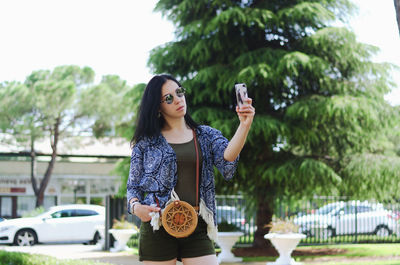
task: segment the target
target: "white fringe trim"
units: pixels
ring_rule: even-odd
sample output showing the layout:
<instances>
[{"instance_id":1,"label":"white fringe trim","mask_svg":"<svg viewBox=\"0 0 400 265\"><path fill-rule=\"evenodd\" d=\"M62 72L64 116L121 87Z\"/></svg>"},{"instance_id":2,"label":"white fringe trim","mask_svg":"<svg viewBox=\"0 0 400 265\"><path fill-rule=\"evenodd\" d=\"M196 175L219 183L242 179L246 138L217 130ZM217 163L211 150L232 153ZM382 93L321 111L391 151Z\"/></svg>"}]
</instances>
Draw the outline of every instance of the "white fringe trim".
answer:
<instances>
[{"instance_id":1,"label":"white fringe trim","mask_svg":"<svg viewBox=\"0 0 400 265\"><path fill-rule=\"evenodd\" d=\"M214 223L214 217L213 212L209 209L207 207L204 201L201 198L200 203L199 215L204 219L204 220L207 224L207 234L210 239L214 241L217 241L217 232L218 232L217 228Z\"/></svg>"},{"instance_id":2,"label":"white fringe trim","mask_svg":"<svg viewBox=\"0 0 400 265\"><path fill-rule=\"evenodd\" d=\"M153 231L159 230L162 224L161 217L163 209L161 211L157 212L150 212L149 214L152 218L150 223L153 229ZM180 199L174 189L171 192L171 196L170 200L166 203L166 206L172 202L178 200ZM150 205L153 206L157 207L158 206L154 204Z\"/></svg>"},{"instance_id":3,"label":"white fringe trim","mask_svg":"<svg viewBox=\"0 0 400 265\"><path fill-rule=\"evenodd\" d=\"M149 215L151 216L151 220L150 223L153 229L153 231L159 230L160 227L162 222L161 221L160 215L161 211L159 212L150 212ZM153 204L151 206L157 207L157 205Z\"/></svg>"}]
</instances>

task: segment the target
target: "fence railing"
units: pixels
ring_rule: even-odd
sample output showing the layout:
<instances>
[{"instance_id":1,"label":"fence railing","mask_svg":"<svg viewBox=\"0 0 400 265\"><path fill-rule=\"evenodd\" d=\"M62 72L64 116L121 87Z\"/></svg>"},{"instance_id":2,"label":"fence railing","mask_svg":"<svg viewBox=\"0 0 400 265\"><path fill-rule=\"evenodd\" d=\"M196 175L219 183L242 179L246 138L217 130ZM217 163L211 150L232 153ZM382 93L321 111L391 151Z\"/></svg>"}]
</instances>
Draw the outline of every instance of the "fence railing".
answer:
<instances>
[{"instance_id":1,"label":"fence railing","mask_svg":"<svg viewBox=\"0 0 400 265\"><path fill-rule=\"evenodd\" d=\"M400 242L400 203L389 203L385 204L371 201L348 200L345 198L323 197L316 197L312 200L308 201L284 201L278 203L275 210L276 218L287 219L292 220L299 228L300 232L306 234L307 238L301 241L301 244L360 243L383 243Z\"/></svg>"},{"instance_id":2,"label":"fence railing","mask_svg":"<svg viewBox=\"0 0 400 265\"><path fill-rule=\"evenodd\" d=\"M117 198L113 196L107 196L105 202L106 200L105 206L106 210L105 231L105 250L109 250L111 246L113 246L115 240L109 232L112 227L114 219L121 220L123 214L128 222L134 223L138 227L140 227L140 219L135 216L128 214L126 206L126 198ZM133 242L134 245L138 245L137 238L136 236L135 242Z\"/></svg>"},{"instance_id":3,"label":"fence railing","mask_svg":"<svg viewBox=\"0 0 400 265\"><path fill-rule=\"evenodd\" d=\"M238 245L247 244L252 244L254 239L253 235L257 226L255 224L256 216L254 212L248 212L246 208L245 200L242 196L232 195L217 195L216 198L217 210L216 208L217 220L217 224L222 227L221 223L226 222L226 223L235 225L237 229L244 233L237 243Z\"/></svg>"},{"instance_id":4,"label":"fence railing","mask_svg":"<svg viewBox=\"0 0 400 265\"><path fill-rule=\"evenodd\" d=\"M253 234L255 230L255 214L246 214L244 199L240 196L216 196L217 208L217 222L220 223L225 221L230 224L234 224L240 231L244 232L245 235L240 238L238 244L251 244L253 241ZM138 227L140 227L141 220L135 216L128 214L126 207L126 198L118 198L111 196L106 196L106 221L105 228L105 249L109 250L114 243L115 239L110 235L109 230L112 226L114 218L120 220L122 215L126 215L126 220L133 223ZM137 236L132 242L133 245L138 245Z\"/></svg>"},{"instance_id":5,"label":"fence railing","mask_svg":"<svg viewBox=\"0 0 400 265\"><path fill-rule=\"evenodd\" d=\"M344 198L322 197L317 197L312 200L304 201L277 201L274 218L289 219L299 226L301 232L308 236L300 242L303 245L313 244L362 243L366 242L383 243L400 242L400 203L395 203L385 204L368 201L363 201L347 200ZM256 216L255 212L249 212L246 208L245 199L241 196L216 196L217 210L217 224L224 222L234 225L245 234L237 241L237 245L252 244L254 239L255 225ZM124 214L127 220L136 224L140 228L140 219L127 213L126 208L126 199L116 198L109 196L106 200L106 233L105 248L108 250L113 243L113 238L109 235L108 231L112 226L112 219L119 219ZM137 238L132 244L137 245Z\"/></svg>"}]
</instances>

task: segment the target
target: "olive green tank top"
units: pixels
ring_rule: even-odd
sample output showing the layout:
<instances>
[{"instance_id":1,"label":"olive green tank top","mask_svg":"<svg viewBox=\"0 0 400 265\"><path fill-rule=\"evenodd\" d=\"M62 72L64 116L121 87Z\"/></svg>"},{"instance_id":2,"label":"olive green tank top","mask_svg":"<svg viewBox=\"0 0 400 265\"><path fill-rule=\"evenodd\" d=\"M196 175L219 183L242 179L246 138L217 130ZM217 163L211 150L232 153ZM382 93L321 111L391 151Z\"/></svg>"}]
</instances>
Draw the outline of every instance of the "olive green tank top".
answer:
<instances>
[{"instance_id":1,"label":"olive green tank top","mask_svg":"<svg viewBox=\"0 0 400 265\"><path fill-rule=\"evenodd\" d=\"M176 154L177 160L177 183L174 189L178 195L180 200L187 202L193 206L197 206L196 199L196 152L193 138L190 142L178 144L170 144L174 150ZM202 155L200 147L197 140L197 145L199 153L199 187L200 185L201 172L202 164ZM199 197L200 200L200 194Z\"/></svg>"}]
</instances>

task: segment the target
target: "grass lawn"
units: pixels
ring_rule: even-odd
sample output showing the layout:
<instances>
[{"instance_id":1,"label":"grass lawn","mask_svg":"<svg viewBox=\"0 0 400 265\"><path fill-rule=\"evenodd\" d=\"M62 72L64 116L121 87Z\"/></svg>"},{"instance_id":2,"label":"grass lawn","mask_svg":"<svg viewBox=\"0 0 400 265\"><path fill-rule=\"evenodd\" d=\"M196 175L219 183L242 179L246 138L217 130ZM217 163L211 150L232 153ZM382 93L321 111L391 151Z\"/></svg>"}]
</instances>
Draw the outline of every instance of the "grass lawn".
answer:
<instances>
[{"instance_id":1,"label":"grass lawn","mask_svg":"<svg viewBox=\"0 0 400 265\"><path fill-rule=\"evenodd\" d=\"M368 265L372 264L383 265L400 265L400 244L396 243L392 244L356 244L334 245L308 246L302 246L295 249L301 252L306 253L315 251L317 253L321 250L326 250L336 254L326 255L316 255L294 256L294 260L303 262L305 264L318 264L331 265L335 264L342 265L359 265L363 264ZM247 262L262 261L272 261L276 259L276 257L244 257L243 260ZM320 261L321 259L321 263L317 263Z\"/></svg>"},{"instance_id":2,"label":"grass lawn","mask_svg":"<svg viewBox=\"0 0 400 265\"><path fill-rule=\"evenodd\" d=\"M76 260L59 260L53 257L43 255L35 254L31 254L19 252L9 252L0 250L0 264L5 265L112 265L108 263L101 263L92 261Z\"/></svg>"},{"instance_id":3,"label":"grass lawn","mask_svg":"<svg viewBox=\"0 0 400 265\"><path fill-rule=\"evenodd\" d=\"M357 257L378 256L376 257L383 256L394 256L398 255L400 259L400 244L396 243L391 244L355 244L333 245L311 246L304 246L296 248L296 250L320 249L341 249L346 251L335 254L335 256L352 257Z\"/></svg>"},{"instance_id":4,"label":"grass lawn","mask_svg":"<svg viewBox=\"0 0 400 265\"><path fill-rule=\"evenodd\" d=\"M332 262L314 263L309 263L305 262L302 264L307 265L349 265L400 265L400 260L385 260L383 261L372 261L368 262L364 261L355 262L351 261L340 262L336 261Z\"/></svg>"}]
</instances>

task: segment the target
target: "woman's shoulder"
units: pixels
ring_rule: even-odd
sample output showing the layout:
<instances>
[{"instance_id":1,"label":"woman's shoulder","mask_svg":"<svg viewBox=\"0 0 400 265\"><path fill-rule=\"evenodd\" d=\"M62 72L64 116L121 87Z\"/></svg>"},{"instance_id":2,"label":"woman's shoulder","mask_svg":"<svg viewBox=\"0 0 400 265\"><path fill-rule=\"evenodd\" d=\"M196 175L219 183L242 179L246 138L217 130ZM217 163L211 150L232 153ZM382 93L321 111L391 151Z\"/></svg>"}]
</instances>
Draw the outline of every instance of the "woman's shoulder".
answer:
<instances>
[{"instance_id":1,"label":"woman's shoulder","mask_svg":"<svg viewBox=\"0 0 400 265\"><path fill-rule=\"evenodd\" d=\"M216 135L220 134L222 133L218 130L210 126L206 125L200 125L199 124L198 129L201 134Z\"/></svg>"},{"instance_id":2,"label":"woman's shoulder","mask_svg":"<svg viewBox=\"0 0 400 265\"><path fill-rule=\"evenodd\" d=\"M142 137L139 141L134 144L133 148L137 147L138 148L142 148L147 146L156 144L161 142L159 136L154 136L148 137L150 136L144 136L146 137Z\"/></svg>"}]
</instances>

